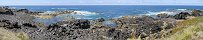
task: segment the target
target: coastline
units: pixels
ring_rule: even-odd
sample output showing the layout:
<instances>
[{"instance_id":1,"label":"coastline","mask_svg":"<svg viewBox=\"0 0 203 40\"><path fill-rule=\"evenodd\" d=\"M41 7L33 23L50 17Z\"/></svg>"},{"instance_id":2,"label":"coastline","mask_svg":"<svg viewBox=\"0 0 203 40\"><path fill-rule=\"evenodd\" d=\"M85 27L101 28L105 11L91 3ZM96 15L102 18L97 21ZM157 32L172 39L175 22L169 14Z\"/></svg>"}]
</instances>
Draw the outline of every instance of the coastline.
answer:
<instances>
[{"instance_id":1,"label":"coastline","mask_svg":"<svg viewBox=\"0 0 203 40\"><path fill-rule=\"evenodd\" d=\"M190 18L186 18L190 16L196 17L200 17L203 16L203 11L201 10L194 10L190 12L181 12L177 14L173 15L169 15L165 13L157 14L157 18L154 18L150 16L139 16L141 17L133 16L124 16L120 18L112 19L107 19L102 18L94 20L81 19L69 18L65 19L65 21L61 21L47 25L47 26L42 23L39 23L32 20L36 18L36 17L30 15L41 15L38 13L45 13L43 12L35 12L27 10L12 10L6 7L1 7L1 9L0 10L4 10L5 11L0 11L1 20L0 23L0 27L13 32L23 32L28 36L30 40L66 40L64 39L71 40L91 40L89 39L98 40L124 40L138 38L140 37L142 39L148 38L151 39L153 38L158 39L162 38L163 35L166 35L172 31L173 31L173 28L176 28L177 22L177 20L187 20ZM69 14L71 13L67 13L64 11L62 11L62 13ZM59 14L52 14L56 16ZM164 32L165 34L162 33Z\"/></svg>"}]
</instances>

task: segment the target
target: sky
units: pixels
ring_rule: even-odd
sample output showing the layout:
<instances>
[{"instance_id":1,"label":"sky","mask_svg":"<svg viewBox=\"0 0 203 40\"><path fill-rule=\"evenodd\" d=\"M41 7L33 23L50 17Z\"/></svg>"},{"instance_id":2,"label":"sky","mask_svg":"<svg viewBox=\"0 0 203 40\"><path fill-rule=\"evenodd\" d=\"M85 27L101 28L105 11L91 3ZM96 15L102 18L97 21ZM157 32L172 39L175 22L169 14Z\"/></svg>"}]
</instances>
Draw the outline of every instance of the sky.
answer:
<instances>
[{"instance_id":1,"label":"sky","mask_svg":"<svg viewBox=\"0 0 203 40\"><path fill-rule=\"evenodd\" d=\"M199 5L203 6L203 0L0 0L0 5Z\"/></svg>"}]
</instances>

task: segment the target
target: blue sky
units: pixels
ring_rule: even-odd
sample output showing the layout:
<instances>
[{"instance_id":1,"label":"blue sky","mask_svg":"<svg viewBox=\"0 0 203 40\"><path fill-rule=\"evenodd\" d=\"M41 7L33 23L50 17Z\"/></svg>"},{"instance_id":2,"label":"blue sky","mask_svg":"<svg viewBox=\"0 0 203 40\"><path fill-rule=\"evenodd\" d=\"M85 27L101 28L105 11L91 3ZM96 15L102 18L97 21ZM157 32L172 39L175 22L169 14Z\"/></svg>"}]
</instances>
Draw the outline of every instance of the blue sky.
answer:
<instances>
[{"instance_id":1,"label":"blue sky","mask_svg":"<svg viewBox=\"0 0 203 40\"><path fill-rule=\"evenodd\" d=\"M203 6L203 0L0 0L0 5L199 5Z\"/></svg>"}]
</instances>

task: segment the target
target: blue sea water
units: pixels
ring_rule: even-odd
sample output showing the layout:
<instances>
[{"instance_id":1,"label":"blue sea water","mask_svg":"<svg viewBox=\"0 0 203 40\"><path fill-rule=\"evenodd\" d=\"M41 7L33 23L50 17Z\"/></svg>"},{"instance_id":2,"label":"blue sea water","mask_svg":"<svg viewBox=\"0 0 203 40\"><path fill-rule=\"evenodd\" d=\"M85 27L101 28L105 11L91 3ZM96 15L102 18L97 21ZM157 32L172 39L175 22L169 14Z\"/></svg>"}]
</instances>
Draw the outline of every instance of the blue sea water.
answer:
<instances>
[{"instance_id":1,"label":"blue sea water","mask_svg":"<svg viewBox=\"0 0 203 40\"><path fill-rule=\"evenodd\" d=\"M96 19L101 18L101 17L106 19L113 18L117 18L123 16L135 15L148 14L155 12L158 12L170 10L178 10L193 9L198 9L203 10L203 6L192 6L176 5L69 5L65 6L10 6L17 9L25 8L28 9L32 11L45 11L45 12L62 10L62 11L65 10L70 10L79 11L87 13L88 14L82 15L76 15L77 18L82 19L94 19L92 20ZM65 17L63 16L58 16L60 17L56 17L51 19L36 19L37 21L47 23L45 24L53 23L59 21L60 21Z\"/></svg>"}]
</instances>

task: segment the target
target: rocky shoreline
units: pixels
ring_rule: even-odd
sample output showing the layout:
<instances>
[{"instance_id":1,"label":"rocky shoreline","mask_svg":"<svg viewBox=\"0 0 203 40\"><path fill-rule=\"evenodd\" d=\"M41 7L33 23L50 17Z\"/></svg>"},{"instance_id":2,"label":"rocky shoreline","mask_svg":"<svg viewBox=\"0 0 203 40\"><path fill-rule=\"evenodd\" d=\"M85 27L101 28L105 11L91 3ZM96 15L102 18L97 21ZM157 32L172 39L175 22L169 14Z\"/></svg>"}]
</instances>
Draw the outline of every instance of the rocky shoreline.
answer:
<instances>
[{"instance_id":1,"label":"rocky shoreline","mask_svg":"<svg viewBox=\"0 0 203 40\"><path fill-rule=\"evenodd\" d=\"M32 20L36 18L35 17L31 15L39 15L39 13L44 13L42 12L32 12L26 9L15 10L8 7L0 7L0 27L13 32L24 32L29 38L29 40L125 40L135 38L141 37L139 38L144 39L148 38L149 39L154 38L158 39L170 33L175 26L176 28L176 22L177 24L178 20L185 20L190 19L188 18L192 16L194 17L203 16L203 11L199 10L194 10L190 12L182 12L178 14L174 15L162 14L158 14L156 19L150 16L125 16L121 18L112 19L106 20L102 18L95 20L77 19L68 19L64 21L57 22L47 26L42 23L36 22ZM62 14L64 14L71 13L66 11L64 13L63 11L59 13ZM59 15L58 13L56 14L49 14L52 15Z\"/></svg>"}]
</instances>

